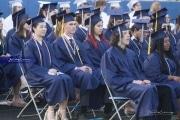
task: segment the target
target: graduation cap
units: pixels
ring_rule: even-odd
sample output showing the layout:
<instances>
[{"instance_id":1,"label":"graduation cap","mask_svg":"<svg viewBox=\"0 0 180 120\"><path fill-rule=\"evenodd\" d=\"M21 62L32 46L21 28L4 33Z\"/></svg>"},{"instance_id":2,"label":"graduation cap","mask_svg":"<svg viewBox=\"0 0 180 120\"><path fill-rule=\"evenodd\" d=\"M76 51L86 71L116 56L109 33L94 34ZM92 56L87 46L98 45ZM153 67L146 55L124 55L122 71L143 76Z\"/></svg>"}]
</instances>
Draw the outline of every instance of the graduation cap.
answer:
<instances>
[{"instance_id":1,"label":"graduation cap","mask_svg":"<svg viewBox=\"0 0 180 120\"><path fill-rule=\"evenodd\" d=\"M100 8L95 8L97 9L93 9L92 12L93 14L100 13Z\"/></svg>"},{"instance_id":2,"label":"graduation cap","mask_svg":"<svg viewBox=\"0 0 180 120\"><path fill-rule=\"evenodd\" d=\"M134 15L132 16L137 16L137 18L142 18L144 16L150 16L149 13L149 9L145 9L143 10L135 11Z\"/></svg>"},{"instance_id":3,"label":"graduation cap","mask_svg":"<svg viewBox=\"0 0 180 120\"><path fill-rule=\"evenodd\" d=\"M99 13L97 12L98 13L94 14L89 18L85 20L85 25L91 25L92 23L96 23L103 20L101 19L100 15L100 11Z\"/></svg>"},{"instance_id":4,"label":"graduation cap","mask_svg":"<svg viewBox=\"0 0 180 120\"><path fill-rule=\"evenodd\" d=\"M32 25L37 24L42 22L46 22L44 20L44 16L43 15L39 15L37 16L32 18L27 21L26 23L29 25L31 24Z\"/></svg>"},{"instance_id":5,"label":"graduation cap","mask_svg":"<svg viewBox=\"0 0 180 120\"><path fill-rule=\"evenodd\" d=\"M120 8L120 4L118 4L122 1L118 0L111 0L107 2L110 3L110 7Z\"/></svg>"},{"instance_id":6,"label":"graduation cap","mask_svg":"<svg viewBox=\"0 0 180 120\"><path fill-rule=\"evenodd\" d=\"M161 39L168 37L169 37L167 33L165 31L167 30L164 28L162 29L161 29L151 34L151 37L153 41L154 42Z\"/></svg>"},{"instance_id":7,"label":"graduation cap","mask_svg":"<svg viewBox=\"0 0 180 120\"><path fill-rule=\"evenodd\" d=\"M152 16L156 18L157 17L163 16L166 15L168 10L165 8L163 8L158 11L152 14Z\"/></svg>"},{"instance_id":8,"label":"graduation cap","mask_svg":"<svg viewBox=\"0 0 180 120\"><path fill-rule=\"evenodd\" d=\"M88 6L90 5L86 6L82 6L78 8L80 14L82 14L91 13L91 9L89 9L93 6Z\"/></svg>"},{"instance_id":9,"label":"graduation cap","mask_svg":"<svg viewBox=\"0 0 180 120\"><path fill-rule=\"evenodd\" d=\"M75 0L74 3L75 4L77 4L77 8L78 7L84 3L88 2L86 1L88 0Z\"/></svg>"},{"instance_id":10,"label":"graduation cap","mask_svg":"<svg viewBox=\"0 0 180 120\"><path fill-rule=\"evenodd\" d=\"M44 4L49 4L51 2L45 1L38 1L40 9L41 8L42 8Z\"/></svg>"},{"instance_id":11,"label":"graduation cap","mask_svg":"<svg viewBox=\"0 0 180 120\"><path fill-rule=\"evenodd\" d=\"M21 6L22 8L22 2L24 1L20 0L12 0L14 1L9 1L9 3L13 9L14 6Z\"/></svg>"},{"instance_id":12,"label":"graduation cap","mask_svg":"<svg viewBox=\"0 0 180 120\"><path fill-rule=\"evenodd\" d=\"M4 13L0 12L0 18L1 16L1 15Z\"/></svg>"},{"instance_id":13,"label":"graduation cap","mask_svg":"<svg viewBox=\"0 0 180 120\"><path fill-rule=\"evenodd\" d=\"M62 2L58 2L59 5L60 3L60 8L64 8L65 7L70 8L70 1L64 1Z\"/></svg>"},{"instance_id":14,"label":"graduation cap","mask_svg":"<svg viewBox=\"0 0 180 120\"><path fill-rule=\"evenodd\" d=\"M112 32L113 33L114 33L118 32L119 34L119 41L121 41L121 35L122 37L121 32L124 31L128 30L129 29L125 26L126 22L125 22L123 23L122 23L118 25L114 26L111 28L110 28Z\"/></svg>"},{"instance_id":15,"label":"graduation cap","mask_svg":"<svg viewBox=\"0 0 180 120\"><path fill-rule=\"evenodd\" d=\"M51 16L52 21L53 25L56 25L57 24L57 20L62 21L63 15L66 14L66 10L63 11L57 14Z\"/></svg>"},{"instance_id":16,"label":"graduation cap","mask_svg":"<svg viewBox=\"0 0 180 120\"><path fill-rule=\"evenodd\" d=\"M124 21L128 19L130 19L129 14L130 13L125 13L122 15L123 21Z\"/></svg>"},{"instance_id":17,"label":"graduation cap","mask_svg":"<svg viewBox=\"0 0 180 120\"><path fill-rule=\"evenodd\" d=\"M155 17L155 19L151 19L150 22L156 23L157 22L159 24L167 23L165 21L165 15L163 16L161 16L156 19Z\"/></svg>"},{"instance_id":18,"label":"graduation cap","mask_svg":"<svg viewBox=\"0 0 180 120\"><path fill-rule=\"evenodd\" d=\"M21 22L22 19L27 18L28 18L28 16L25 12L25 8L23 8L23 9L19 11L14 13L15 14L12 14L13 25L16 29L16 31L18 27L20 22Z\"/></svg>"},{"instance_id":19,"label":"graduation cap","mask_svg":"<svg viewBox=\"0 0 180 120\"><path fill-rule=\"evenodd\" d=\"M138 2L140 1L138 0L130 0L127 5L127 6L129 9L130 10L134 7L132 6Z\"/></svg>"},{"instance_id":20,"label":"graduation cap","mask_svg":"<svg viewBox=\"0 0 180 120\"><path fill-rule=\"evenodd\" d=\"M57 3L46 3L44 4L43 4L42 8L43 10L48 11L52 10L57 9L56 5L57 7Z\"/></svg>"},{"instance_id":21,"label":"graduation cap","mask_svg":"<svg viewBox=\"0 0 180 120\"><path fill-rule=\"evenodd\" d=\"M115 21L118 20L122 20L123 10L121 9L112 9L108 10L107 14L110 15L111 20L112 19L114 19L114 24L115 26Z\"/></svg>"}]
</instances>

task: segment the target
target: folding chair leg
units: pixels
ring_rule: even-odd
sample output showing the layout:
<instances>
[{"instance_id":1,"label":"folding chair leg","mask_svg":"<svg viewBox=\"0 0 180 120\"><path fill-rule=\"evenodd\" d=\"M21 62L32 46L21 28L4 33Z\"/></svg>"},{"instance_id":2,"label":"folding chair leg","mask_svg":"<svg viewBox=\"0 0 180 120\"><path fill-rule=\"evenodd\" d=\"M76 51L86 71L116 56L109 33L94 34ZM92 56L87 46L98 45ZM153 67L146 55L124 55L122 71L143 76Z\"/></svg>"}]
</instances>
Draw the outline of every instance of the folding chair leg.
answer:
<instances>
[{"instance_id":1,"label":"folding chair leg","mask_svg":"<svg viewBox=\"0 0 180 120\"><path fill-rule=\"evenodd\" d=\"M68 112L70 119L72 119L72 116L70 111L68 107L68 105L66 108Z\"/></svg>"},{"instance_id":2,"label":"folding chair leg","mask_svg":"<svg viewBox=\"0 0 180 120\"><path fill-rule=\"evenodd\" d=\"M44 89L42 89L39 91L33 96L31 92L29 86L28 88L31 99L27 104L20 112L17 116L18 119L22 114L24 111L32 101L34 105L38 116L40 120L42 120L41 115L41 114L45 108L46 106L47 108L47 104L39 113L39 111L34 98L38 96L40 92L41 93ZM26 115L27 116L33 116L31 115ZM25 116L25 115L24 115L24 116Z\"/></svg>"}]
</instances>

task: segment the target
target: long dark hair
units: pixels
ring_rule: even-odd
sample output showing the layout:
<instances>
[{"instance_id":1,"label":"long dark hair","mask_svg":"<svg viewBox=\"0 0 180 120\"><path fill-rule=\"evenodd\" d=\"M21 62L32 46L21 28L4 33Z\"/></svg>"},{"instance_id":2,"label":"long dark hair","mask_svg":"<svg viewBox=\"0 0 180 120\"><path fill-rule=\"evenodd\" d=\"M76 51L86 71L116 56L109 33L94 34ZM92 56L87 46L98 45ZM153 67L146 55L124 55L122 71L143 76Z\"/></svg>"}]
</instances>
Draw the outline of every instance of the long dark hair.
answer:
<instances>
[{"instance_id":1,"label":"long dark hair","mask_svg":"<svg viewBox=\"0 0 180 120\"><path fill-rule=\"evenodd\" d=\"M119 32L113 32L113 33L110 39L110 45L114 46L118 46L119 38ZM122 31L121 30L121 40L123 36Z\"/></svg>"},{"instance_id":2,"label":"long dark hair","mask_svg":"<svg viewBox=\"0 0 180 120\"><path fill-rule=\"evenodd\" d=\"M166 62L165 57L166 56L174 61L176 65L177 70L178 74L180 72L179 67L180 67L175 57L172 53L171 49L168 50L170 51L165 51L164 48L164 39L165 38L154 41L151 47L151 52L155 51L159 51L157 52L160 58L162 64L161 65L161 69L162 73L167 74L169 74L168 67Z\"/></svg>"},{"instance_id":3,"label":"long dark hair","mask_svg":"<svg viewBox=\"0 0 180 120\"><path fill-rule=\"evenodd\" d=\"M30 38L30 34L29 30L26 30L26 36L24 36L24 24L26 24L26 20L27 21L29 17L27 15L27 17L21 20L19 24L17 29L17 33L19 37L26 40Z\"/></svg>"},{"instance_id":4,"label":"long dark hair","mask_svg":"<svg viewBox=\"0 0 180 120\"><path fill-rule=\"evenodd\" d=\"M91 27L91 32L90 30L91 34L89 35L88 33L87 38L88 39L89 39L95 49L99 48L98 47L98 44L96 38L95 40L94 32L95 34L94 29L95 25L100 21L93 23L92 23L90 27ZM108 46L109 44L109 43L105 38L103 34L103 31L101 35L99 35L100 39L106 43Z\"/></svg>"}]
</instances>

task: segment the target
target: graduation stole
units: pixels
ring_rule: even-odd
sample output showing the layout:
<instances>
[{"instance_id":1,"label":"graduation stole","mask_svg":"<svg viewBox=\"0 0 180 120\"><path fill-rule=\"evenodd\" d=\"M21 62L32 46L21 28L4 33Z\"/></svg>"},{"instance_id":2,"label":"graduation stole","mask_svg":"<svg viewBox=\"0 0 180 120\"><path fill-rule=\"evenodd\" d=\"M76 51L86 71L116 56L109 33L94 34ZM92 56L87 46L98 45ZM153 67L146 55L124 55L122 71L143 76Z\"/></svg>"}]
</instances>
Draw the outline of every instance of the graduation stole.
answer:
<instances>
[{"instance_id":1,"label":"graduation stole","mask_svg":"<svg viewBox=\"0 0 180 120\"><path fill-rule=\"evenodd\" d=\"M40 58L41 66L43 66L42 63L43 63L42 60L42 55L39 47L36 40L34 38L34 41L38 50L38 51ZM48 52L50 63L51 65L51 55L48 47L44 40L42 40L42 43L44 43L46 48Z\"/></svg>"},{"instance_id":2,"label":"graduation stole","mask_svg":"<svg viewBox=\"0 0 180 120\"><path fill-rule=\"evenodd\" d=\"M68 52L71 58L74 62L75 64L75 61L73 57L72 53L69 48L68 45L68 41L66 37L64 36L62 36L62 38L67 50L68 50ZM77 52L79 58L82 65L83 65L83 63L79 53L79 48L76 43L74 40L74 47L75 45L74 50L75 51ZM76 52L74 52L74 53L75 53Z\"/></svg>"}]
</instances>

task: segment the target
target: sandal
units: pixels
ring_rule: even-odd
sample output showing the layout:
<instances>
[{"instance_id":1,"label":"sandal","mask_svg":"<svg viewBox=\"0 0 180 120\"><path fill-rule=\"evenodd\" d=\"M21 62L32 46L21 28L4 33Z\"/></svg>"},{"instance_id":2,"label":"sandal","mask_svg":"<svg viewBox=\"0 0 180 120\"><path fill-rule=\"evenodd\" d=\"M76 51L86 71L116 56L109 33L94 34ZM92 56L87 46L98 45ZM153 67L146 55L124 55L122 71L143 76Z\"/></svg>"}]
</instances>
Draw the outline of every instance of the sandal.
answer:
<instances>
[{"instance_id":1,"label":"sandal","mask_svg":"<svg viewBox=\"0 0 180 120\"><path fill-rule=\"evenodd\" d=\"M54 114L54 111L46 111L45 115L44 115L44 120L55 120L54 115L53 116L50 116L50 118L48 118L48 113L51 113ZM53 117L53 118L52 118Z\"/></svg>"},{"instance_id":2,"label":"sandal","mask_svg":"<svg viewBox=\"0 0 180 120\"><path fill-rule=\"evenodd\" d=\"M67 116L66 118L62 118L62 116L60 112L60 111L65 112L67 111L65 110L58 110L56 113L55 119L58 120L68 120Z\"/></svg>"}]
</instances>

